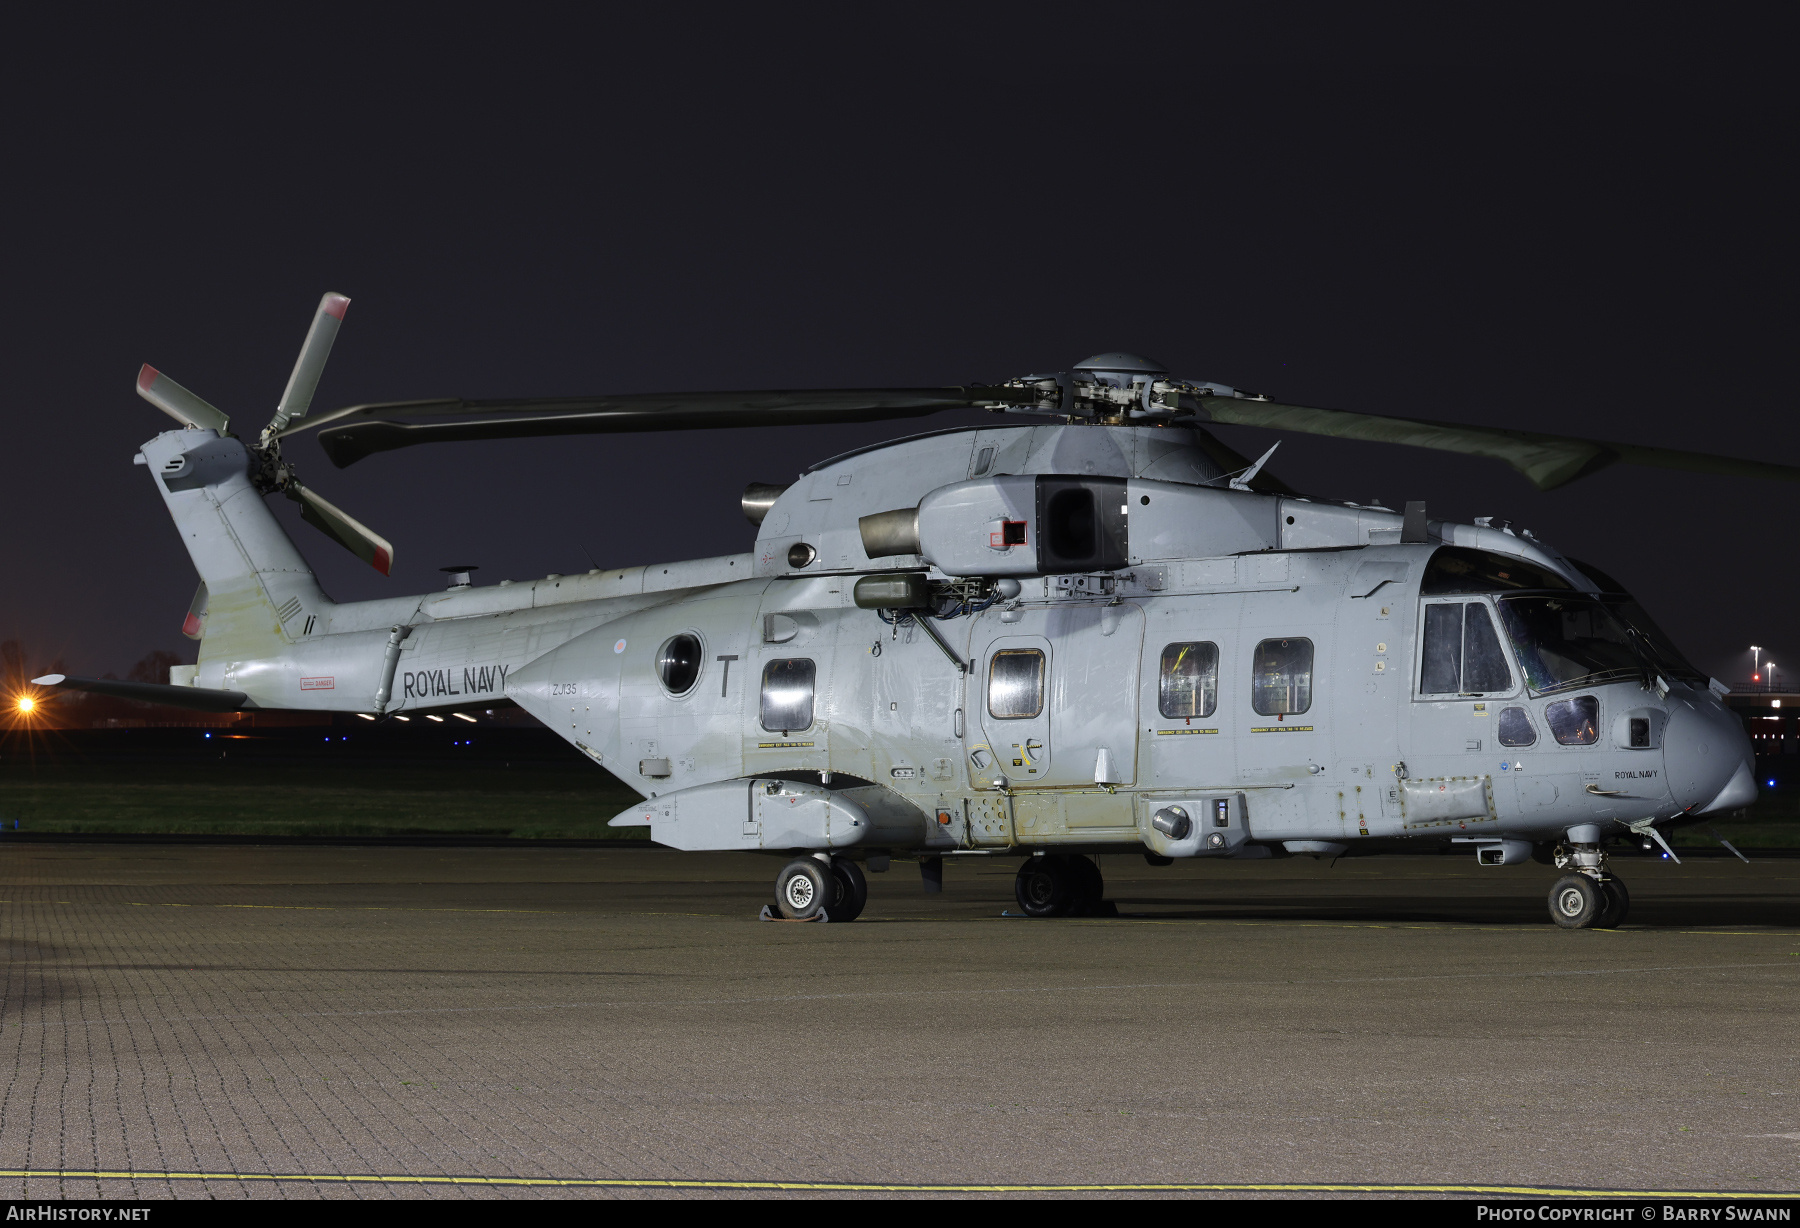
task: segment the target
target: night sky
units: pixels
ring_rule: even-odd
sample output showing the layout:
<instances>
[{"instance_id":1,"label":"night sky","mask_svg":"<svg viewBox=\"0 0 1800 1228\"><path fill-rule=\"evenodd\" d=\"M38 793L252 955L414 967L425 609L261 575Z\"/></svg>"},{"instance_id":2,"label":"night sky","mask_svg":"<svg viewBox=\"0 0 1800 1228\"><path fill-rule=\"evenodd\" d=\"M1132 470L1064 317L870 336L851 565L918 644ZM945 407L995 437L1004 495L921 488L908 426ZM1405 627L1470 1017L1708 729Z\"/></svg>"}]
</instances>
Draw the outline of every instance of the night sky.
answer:
<instances>
[{"instance_id":1,"label":"night sky","mask_svg":"<svg viewBox=\"0 0 1800 1228\"><path fill-rule=\"evenodd\" d=\"M1509 426L1800 464L1790 373L1794 354L1792 91L1730 72L1324 62L1243 64L1198 29L1137 30L1128 43L1074 23L1038 43L908 32L705 28L691 9L662 26L211 31L203 45L164 28L67 28L35 55L16 42L7 96L6 543L0 634L77 673L120 672L155 647L194 653L177 631L197 580L135 448L172 423L133 393L135 371L148 361L222 408L252 437L272 412L321 293L337 289L354 299L315 403L689 389L963 384L1064 367L1103 349L1141 351L1188 378L1219 380L1290 402ZM308 437L287 449L304 480L396 543L395 575L382 579L273 501L333 597L344 601L441 587L440 565L477 562L480 582L745 551L755 535L737 508L746 481L787 481L813 461L882 438L991 418L979 413L870 427L782 428L450 445L379 455L339 472ZM1505 516L1624 581L1702 668L1731 683L1746 679L1752 642L1799 666L1792 514L1799 488L1619 466L1544 495L1498 462L1292 435L1270 469L1320 497L1427 501L1434 517ZM1220 430L1252 456L1268 445L1260 432Z\"/></svg>"}]
</instances>

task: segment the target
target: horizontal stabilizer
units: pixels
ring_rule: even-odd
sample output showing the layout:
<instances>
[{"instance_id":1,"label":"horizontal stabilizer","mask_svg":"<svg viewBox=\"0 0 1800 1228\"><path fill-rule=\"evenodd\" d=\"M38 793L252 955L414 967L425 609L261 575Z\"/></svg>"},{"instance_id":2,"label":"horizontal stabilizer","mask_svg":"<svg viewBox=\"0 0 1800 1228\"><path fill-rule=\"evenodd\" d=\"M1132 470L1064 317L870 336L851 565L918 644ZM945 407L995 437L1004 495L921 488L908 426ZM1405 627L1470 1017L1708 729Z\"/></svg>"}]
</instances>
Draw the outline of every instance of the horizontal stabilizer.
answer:
<instances>
[{"instance_id":1,"label":"horizontal stabilizer","mask_svg":"<svg viewBox=\"0 0 1800 1228\"><path fill-rule=\"evenodd\" d=\"M142 702L205 711L223 712L239 710L247 703L247 695L241 692L110 679L98 679L56 674L49 674L32 680L33 685L65 690L79 690Z\"/></svg>"},{"instance_id":2,"label":"horizontal stabilizer","mask_svg":"<svg viewBox=\"0 0 1800 1228\"><path fill-rule=\"evenodd\" d=\"M215 430L223 436L229 421L228 416L198 396L146 363L141 369L137 381L137 390L139 395L187 427Z\"/></svg>"}]
</instances>

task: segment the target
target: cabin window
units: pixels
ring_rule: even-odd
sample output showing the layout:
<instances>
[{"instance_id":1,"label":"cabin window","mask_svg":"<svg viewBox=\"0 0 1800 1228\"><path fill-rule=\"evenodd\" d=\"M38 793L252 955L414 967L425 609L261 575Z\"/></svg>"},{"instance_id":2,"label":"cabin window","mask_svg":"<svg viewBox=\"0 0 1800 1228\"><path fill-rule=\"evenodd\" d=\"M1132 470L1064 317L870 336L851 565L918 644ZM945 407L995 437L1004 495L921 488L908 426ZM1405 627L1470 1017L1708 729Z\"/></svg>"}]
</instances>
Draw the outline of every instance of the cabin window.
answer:
<instances>
[{"instance_id":1,"label":"cabin window","mask_svg":"<svg viewBox=\"0 0 1800 1228\"><path fill-rule=\"evenodd\" d=\"M1218 653L1216 644L1209 642L1179 642L1166 645L1161 654L1159 690L1159 711L1164 718L1210 717L1217 705Z\"/></svg>"},{"instance_id":2,"label":"cabin window","mask_svg":"<svg viewBox=\"0 0 1800 1228\"><path fill-rule=\"evenodd\" d=\"M1005 649L995 653L990 664L988 709L991 715L999 719L1022 719L1038 717L1043 708L1045 657L1042 651L1035 649Z\"/></svg>"},{"instance_id":3,"label":"cabin window","mask_svg":"<svg viewBox=\"0 0 1800 1228\"><path fill-rule=\"evenodd\" d=\"M1509 667L1486 605L1479 603L1430 604L1425 609L1420 686L1421 694L1483 694L1510 690L1512 683Z\"/></svg>"},{"instance_id":4,"label":"cabin window","mask_svg":"<svg viewBox=\"0 0 1800 1228\"><path fill-rule=\"evenodd\" d=\"M763 671L760 704L761 724L766 731L785 733L809 729L813 722L816 673L815 663L809 659L779 659L768 661Z\"/></svg>"},{"instance_id":5,"label":"cabin window","mask_svg":"<svg viewBox=\"0 0 1800 1228\"><path fill-rule=\"evenodd\" d=\"M1597 741L1598 707L1597 697L1589 695L1547 704L1544 713L1546 721L1556 741L1563 745L1592 745Z\"/></svg>"},{"instance_id":6,"label":"cabin window","mask_svg":"<svg viewBox=\"0 0 1800 1228\"><path fill-rule=\"evenodd\" d=\"M1254 655L1253 708L1257 714L1268 716L1306 713L1311 706L1314 647L1309 638L1267 639L1258 644Z\"/></svg>"},{"instance_id":7,"label":"cabin window","mask_svg":"<svg viewBox=\"0 0 1800 1228\"><path fill-rule=\"evenodd\" d=\"M1504 747L1528 747L1534 745L1537 739L1536 731L1527 711L1521 707L1509 707L1502 710L1498 719L1498 742Z\"/></svg>"},{"instance_id":8,"label":"cabin window","mask_svg":"<svg viewBox=\"0 0 1800 1228\"><path fill-rule=\"evenodd\" d=\"M684 633L669 638L658 651L656 661L657 675L671 694L679 696L689 692L698 680L703 658L703 653L698 637Z\"/></svg>"}]
</instances>

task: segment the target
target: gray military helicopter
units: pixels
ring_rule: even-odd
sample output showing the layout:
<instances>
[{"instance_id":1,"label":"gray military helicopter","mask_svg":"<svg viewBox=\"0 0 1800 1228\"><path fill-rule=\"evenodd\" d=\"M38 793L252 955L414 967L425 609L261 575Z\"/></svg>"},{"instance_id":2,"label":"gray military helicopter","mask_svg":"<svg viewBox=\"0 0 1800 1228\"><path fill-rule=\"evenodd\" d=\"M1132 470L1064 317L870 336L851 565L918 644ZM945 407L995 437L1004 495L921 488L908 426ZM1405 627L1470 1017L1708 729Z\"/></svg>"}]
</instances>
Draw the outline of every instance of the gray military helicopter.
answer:
<instances>
[{"instance_id":1,"label":"gray military helicopter","mask_svg":"<svg viewBox=\"0 0 1800 1228\"><path fill-rule=\"evenodd\" d=\"M1016 856L1018 906L1038 918L1106 908L1094 853L1141 853L1156 865L1182 858L1332 857L1464 845L1482 866L1554 861L1549 913L1559 927L1617 926L1630 906L1603 841L1623 834L1667 848L1666 831L1755 801L1752 747L1717 683L1696 671L1620 585L1523 530L1298 495L1204 429L1225 422L1495 457L1547 490L1616 462L1796 480L1799 468L1558 436L1294 406L1118 353L992 385L945 388L675 393L516 401L419 400L306 413L349 299L326 294L274 416L251 444L229 433L227 415L147 365L137 391L182 424L144 444L135 461L149 468L202 581L184 629L200 642L197 666L173 668L167 686L52 675L36 681L215 711L264 708L442 715L509 698L644 796L615 820L675 849L779 853L775 909L787 919L853 920L868 898L863 870L914 857L935 891L947 856ZM308 521L386 575L393 545L296 480L281 442L309 428L340 468L382 451L437 441L910 418L955 408L1034 416L904 438L818 462L788 484L751 484L742 500L757 541L747 554L478 586L456 568L447 591L353 603L330 600L263 498L280 491Z\"/></svg>"}]
</instances>

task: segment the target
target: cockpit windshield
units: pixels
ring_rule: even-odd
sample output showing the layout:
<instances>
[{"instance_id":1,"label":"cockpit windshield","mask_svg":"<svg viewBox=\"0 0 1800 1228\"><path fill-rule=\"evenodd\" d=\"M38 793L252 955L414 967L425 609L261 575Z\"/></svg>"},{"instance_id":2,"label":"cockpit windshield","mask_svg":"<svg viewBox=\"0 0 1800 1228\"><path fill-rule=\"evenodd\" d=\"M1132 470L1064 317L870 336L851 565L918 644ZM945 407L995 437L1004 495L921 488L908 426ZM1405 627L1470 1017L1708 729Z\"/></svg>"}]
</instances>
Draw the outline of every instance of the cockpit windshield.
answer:
<instances>
[{"instance_id":1,"label":"cockpit windshield","mask_svg":"<svg viewBox=\"0 0 1800 1228\"><path fill-rule=\"evenodd\" d=\"M1614 579L1591 565L1577 560L1570 560L1602 590L1600 598L1621 619L1640 634L1657 665L1667 676L1702 687L1708 685L1709 677L1689 663L1667 634L1662 630L1628 591Z\"/></svg>"},{"instance_id":2,"label":"cockpit windshield","mask_svg":"<svg viewBox=\"0 0 1800 1228\"><path fill-rule=\"evenodd\" d=\"M1645 678L1654 668L1643 638L1617 616L1607 603L1590 596L1504 596L1497 603L1531 690L1541 694L1626 678Z\"/></svg>"}]
</instances>

